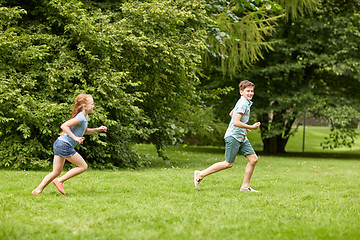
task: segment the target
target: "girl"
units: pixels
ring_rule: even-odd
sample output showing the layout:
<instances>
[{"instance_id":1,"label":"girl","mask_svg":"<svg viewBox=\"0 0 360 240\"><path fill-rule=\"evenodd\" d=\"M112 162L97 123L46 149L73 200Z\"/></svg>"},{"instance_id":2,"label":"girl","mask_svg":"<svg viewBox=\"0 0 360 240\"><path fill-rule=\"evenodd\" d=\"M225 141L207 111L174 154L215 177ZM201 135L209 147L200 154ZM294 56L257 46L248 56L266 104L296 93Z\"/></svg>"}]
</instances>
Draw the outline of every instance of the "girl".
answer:
<instances>
[{"instance_id":1,"label":"girl","mask_svg":"<svg viewBox=\"0 0 360 240\"><path fill-rule=\"evenodd\" d=\"M88 118L89 120L88 114L93 112L94 106L94 102L92 96L88 94L79 94L76 98L72 115L70 119L61 125L62 131L53 146L54 153L53 166L53 171L45 176L43 180L37 188L32 191L32 195L37 195L42 192L45 187L52 181L60 192L65 195L65 192L63 187L63 183L70 178L75 176L87 170L87 164L80 154L74 150L77 144L81 144L84 140L82 136L85 134L90 134L98 132L106 132L108 127L102 126L95 128L87 128ZM61 174L65 161L66 160L78 166L68 171L66 174L57 179L55 178Z\"/></svg>"}]
</instances>

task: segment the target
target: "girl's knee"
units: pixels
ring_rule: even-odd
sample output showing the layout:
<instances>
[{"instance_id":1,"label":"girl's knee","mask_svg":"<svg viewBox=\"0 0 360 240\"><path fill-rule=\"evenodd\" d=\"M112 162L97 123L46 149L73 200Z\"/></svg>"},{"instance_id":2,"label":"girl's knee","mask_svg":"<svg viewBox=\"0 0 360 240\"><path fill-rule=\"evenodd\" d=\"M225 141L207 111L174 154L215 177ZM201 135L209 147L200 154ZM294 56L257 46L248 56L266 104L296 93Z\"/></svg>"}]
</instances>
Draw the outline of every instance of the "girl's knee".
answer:
<instances>
[{"instance_id":1,"label":"girl's knee","mask_svg":"<svg viewBox=\"0 0 360 240\"><path fill-rule=\"evenodd\" d=\"M53 170L52 174L56 177L57 177L61 174L62 170L61 169L59 170Z\"/></svg>"},{"instance_id":2,"label":"girl's knee","mask_svg":"<svg viewBox=\"0 0 360 240\"><path fill-rule=\"evenodd\" d=\"M80 167L82 171L83 172L87 170L88 169L88 165L86 163L84 164Z\"/></svg>"},{"instance_id":3,"label":"girl's knee","mask_svg":"<svg viewBox=\"0 0 360 240\"><path fill-rule=\"evenodd\" d=\"M232 162L227 162L226 160L227 166L225 167L229 168L233 167L234 163Z\"/></svg>"}]
</instances>

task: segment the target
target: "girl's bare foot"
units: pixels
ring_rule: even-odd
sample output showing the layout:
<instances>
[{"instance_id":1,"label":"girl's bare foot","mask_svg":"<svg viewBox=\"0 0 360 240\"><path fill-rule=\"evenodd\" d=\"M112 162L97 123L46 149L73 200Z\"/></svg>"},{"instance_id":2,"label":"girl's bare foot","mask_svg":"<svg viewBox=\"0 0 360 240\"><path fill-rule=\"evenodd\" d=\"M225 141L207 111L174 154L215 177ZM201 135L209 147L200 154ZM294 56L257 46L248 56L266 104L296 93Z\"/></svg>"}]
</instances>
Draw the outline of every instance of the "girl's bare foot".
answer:
<instances>
[{"instance_id":1,"label":"girl's bare foot","mask_svg":"<svg viewBox=\"0 0 360 240\"><path fill-rule=\"evenodd\" d=\"M57 180L59 179L54 179L53 182L57 189L64 195L66 194L64 190L63 185Z\"/></svg>"},{"instance_id":2,"label":"girl's bare foot","mask_svg":"<svg viewBox=\"0 0 360 240\"><path fill-rule=\"evenodd\" d=\"M34 189L31 194L33 195L37 195L41 193L41 191L37 189Z\"/></svg>"}]
</instances>

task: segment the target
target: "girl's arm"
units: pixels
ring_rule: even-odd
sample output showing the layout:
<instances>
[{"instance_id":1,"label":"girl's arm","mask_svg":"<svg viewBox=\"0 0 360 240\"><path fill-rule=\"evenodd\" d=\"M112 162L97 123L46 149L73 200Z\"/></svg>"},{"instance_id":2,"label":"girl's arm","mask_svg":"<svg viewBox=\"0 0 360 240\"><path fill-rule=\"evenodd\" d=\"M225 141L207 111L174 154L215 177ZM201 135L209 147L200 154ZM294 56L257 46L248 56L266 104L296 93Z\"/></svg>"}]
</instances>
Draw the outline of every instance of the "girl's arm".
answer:
<instances>
[{"instance_id":1,"label":"girl's arm","mask_svg":"<svg viewBox=\"0 0 360 240\"><path fill-rule=\"evenodd\" d=\"M98 132L105 132L107 131L107 127L105 126L101 126L97 128L88 128L85 130L85 134L90 134Z\"/></svg>"},{"instance_id":2,"label":"girl's arm","mask_svg":"<svg viewBox=\"0 0 360 240\"><path fill-rule=\"evenodd\" d=\"M234 121L233 125L237 127L247 129L251 129L255 130L259 127L261 123L259 122L252 124L254 125L249 125L240 121L240 120L242 116L242 114L238 113L236 113L234 120Z\"/></svg>"},{"instance_id":3,"label":"girl's arm","mask_svg":"<svg viewBox=\"0 0 360 240\"><path fill-rule=\"evenodd\" d=\"M69 136L79 143L80 144L85 140L81 137L77 137L70 129L70 127L74 126L78 124L80 124L79 123L78 119L74 118L72 118L61 125L61 129Z\"/></svg>"}]
</instances>

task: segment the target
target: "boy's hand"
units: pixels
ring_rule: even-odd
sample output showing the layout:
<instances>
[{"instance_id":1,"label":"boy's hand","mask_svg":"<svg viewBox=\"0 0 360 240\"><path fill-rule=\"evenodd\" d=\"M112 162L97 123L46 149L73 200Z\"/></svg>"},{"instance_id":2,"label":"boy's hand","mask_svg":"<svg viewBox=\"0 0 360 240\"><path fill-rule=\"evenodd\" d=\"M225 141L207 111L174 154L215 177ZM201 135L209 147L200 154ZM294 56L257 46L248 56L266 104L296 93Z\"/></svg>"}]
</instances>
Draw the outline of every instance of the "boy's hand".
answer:
<instances>
[{"instance_id":1,"label":"boy's hand","mask_svg":"<svg viewBox=\"0 0 360 240\"><path fill-rule=\"evenodd\" d=\"M256 122L258 123L254 123L252 126L252 129L256 130L257 129L260 127L261 123L260 122Z\"/></svg>"},{"instance_id":2,"label":"boy's hand","mask_svg":"<svg viewBox=\"0 0 360 240\"><path fill-rule=\"evenodd\" d=\"M100 126L100 128L99 126L97 130L100 132L107 132L107 127L105 126Z\"/></svg>"}]
</instances>

